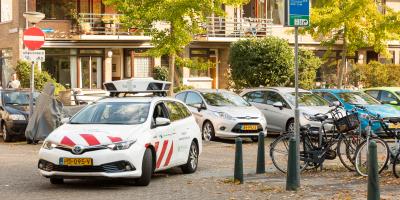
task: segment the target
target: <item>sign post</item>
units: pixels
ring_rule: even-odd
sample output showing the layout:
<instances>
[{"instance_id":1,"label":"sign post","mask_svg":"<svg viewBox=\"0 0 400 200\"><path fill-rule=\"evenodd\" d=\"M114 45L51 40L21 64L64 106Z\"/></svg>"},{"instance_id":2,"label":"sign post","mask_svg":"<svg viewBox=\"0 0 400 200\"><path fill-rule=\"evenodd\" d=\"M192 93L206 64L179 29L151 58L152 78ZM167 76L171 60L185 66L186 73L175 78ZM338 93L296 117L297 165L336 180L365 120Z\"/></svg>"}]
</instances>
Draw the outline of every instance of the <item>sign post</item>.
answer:
<instances>
[{"instance_id":1,"label":"sign post","mask_svg":"<svg viewBox=\"0 0 400 200\"><path fill-rule=\"evenodd\" d=\"M35 62L38 61L44 62L45 51L43 50L36 50L41 48L45 41L45 35L41 29L35 27L35 26L25 30L23 35L23 39L24 45L30 50L24 50L23 53L23 58L27 60L31 61L31 72L30 89L31 89L30 93L29 114L29 118L31 118L33 113L33 105L34 83L34 70Z\"/></svg>"},{"instance_id":2,"label":"sign post","mask_svg":"<svg viewBox=\"0 0 400 200\"><path fill-rule=\"evenodd\" d=\"M296 143L295 147L296 149L295 151L289 149L289 153L291 152L295 152L296 159L292 163L288 160L287 174L296 177L287 177L286 190L297 190L300 186L300 158L299 149L300 139L299 108L298 98L299 82L298 57L298 27L310 26L310 13L309 15L310 8L310 4L309 0L286 0L286 26L294 27L295 31L295 46L294 50L295 58L295 107L294 134ZM289 167L289 166L294 164L296 167ZM289 172L289 170L297 170L294 172ZM293 148L293 145L289 147Z\"/></svg>"}]
</instances>

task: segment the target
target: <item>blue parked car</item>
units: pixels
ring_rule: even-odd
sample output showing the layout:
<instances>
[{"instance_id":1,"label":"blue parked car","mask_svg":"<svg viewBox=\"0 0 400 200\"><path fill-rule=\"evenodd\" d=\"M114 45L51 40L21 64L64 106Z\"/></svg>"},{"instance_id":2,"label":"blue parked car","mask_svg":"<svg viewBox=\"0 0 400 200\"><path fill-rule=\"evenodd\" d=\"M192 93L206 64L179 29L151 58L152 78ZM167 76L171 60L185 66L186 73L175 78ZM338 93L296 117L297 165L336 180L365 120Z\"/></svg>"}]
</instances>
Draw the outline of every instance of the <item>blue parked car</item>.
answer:
<instances>
[{"instance_id":1,"label":"blue parked car","mask_svg":"<svg viewBox=\"0 0 400 200\"><path fill-rule=\"evenodd\" d=\"M391 117L400 117L400 111L389 105L385 105L376 100L370 96L360 91L356 91L340 89L319 89L311 91L319 95L331 103L338 101L342 104L347 111L350 111L354 109L355 105L361 105L366 108L366 111L374 115L378 115L382 118ZM359 117L361 124L361 127L364 131L368 123L367 119L360 117L361 116L366 114L366 112L359 110ZM372 130L377 134L381 134L385 132L384 131L381 126L379 122L375 122L372 126Z\"/></svg>"}]
</instances>

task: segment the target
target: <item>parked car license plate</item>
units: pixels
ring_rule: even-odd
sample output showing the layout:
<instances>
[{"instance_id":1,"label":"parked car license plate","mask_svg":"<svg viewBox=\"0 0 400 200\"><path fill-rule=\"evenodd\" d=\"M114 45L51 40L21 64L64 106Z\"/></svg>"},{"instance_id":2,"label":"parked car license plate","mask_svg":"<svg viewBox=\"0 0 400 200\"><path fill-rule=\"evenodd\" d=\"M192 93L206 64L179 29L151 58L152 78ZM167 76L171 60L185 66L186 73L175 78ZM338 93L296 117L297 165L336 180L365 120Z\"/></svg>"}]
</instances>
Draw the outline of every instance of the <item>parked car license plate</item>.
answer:
<instances>
[{"instance_id":1,"label":"parked car license plate","mask_svg":"<svg viewBox=\"0 0 400 200\"><path fill-rule=\"evenodd\" d=\"M92 158L60 158L60 165L67 166L91 166L93 165L93 161Z\"/></svg>"},{"instance_id":2,"label":"parked car license plate","mask_svg":"<svg viewBox=\"0 0 400 200\"><path fill-rule=\"evenodd\" d=\"M245 131L257 130L258 128L258 126L256 125L242 125L241 129Z\"/></svg>"},{"instance_id":3,"label":"parked car license plate","mask_svg":"<svg viewBox=\"0 0 400 200\"><path fill-rule=\"evenodd\" d=\"M400 123L394 124L395 123L390 123L389 125L389 129L400 129Z\"/></svg>"}]
</instances>

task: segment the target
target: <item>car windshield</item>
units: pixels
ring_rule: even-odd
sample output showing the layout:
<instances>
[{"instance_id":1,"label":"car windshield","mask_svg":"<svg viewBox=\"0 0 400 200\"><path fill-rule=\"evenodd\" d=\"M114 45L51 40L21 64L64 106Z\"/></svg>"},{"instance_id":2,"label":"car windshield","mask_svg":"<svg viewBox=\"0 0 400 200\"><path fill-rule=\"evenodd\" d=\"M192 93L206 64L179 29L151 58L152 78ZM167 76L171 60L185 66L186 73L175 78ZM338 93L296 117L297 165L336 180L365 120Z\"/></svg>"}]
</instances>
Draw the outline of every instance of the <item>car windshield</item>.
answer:
<instances>
[{"instance_id":1,"label":"car windshield","mask_svg":"<svg viewBox=\"0 0 400 200\"><path fill-rule=\"evenodd\" d=\"M299 92L299 106L329 106L329 103L321 97L312 93L308 92ZM284 95L292 105L295 105L295 93L293 92L291 93L285 93Z\"/></svg>"},{"instance_id":2,"label":"car windshield","mask_svg":"<svg viewBox=\"0 0 400 200\"><path fill-rule=\"evenodd\" d=\"M400 91L395 91L396 94L400 96Z\"/></svg>"},{"instance_id":3,"label":"car windshield","mask_svg":"<svg viewBox=\"0 0 400 200\"><path fill-rule=\"evenodd\" d=\"M241 97L240 96L233 93L227 92L205 92L201 93L207 103L208 104L212 106L249 106L251 105L247 102Z\"/></svg>"},{"instance_id":4,"label":"car windshield","mask_svg":"<svg viewBox=\"0 0 400 200\"><path fill-rule=\"evenodd\" d=\"M13 91L8 91L10 92L5 92L2 94L3 98L3 103L6 105L29 105L30 99L30 94L29 92ZM34 100L38 97L39 93L34 93Z\"/></svg>"},{"instance_id":5,"label":"car windshield","mask_svg":"<svg viewBox=\"0 0 400 200\"><path fill-rule=\"evenodd\" d=\"M365 94L360 92L343 92L345 93L340 93L338 94L340 98L342 98L345 102L356 105L365 105L376 104L380 104L379 102L368 95Z\"/></svg>"},{"instance_id":6,"label":"car windshield","mask_svg":"<svg viewBox=\"0 0 400 200\"><path fill-rule=\"evenodd\" d=\"M89 105L73 117L70 122L72 124L139 124L145 122L148 116L150 103L143 103L121 102L98 102Z\"/></svg>"}]
</instances>

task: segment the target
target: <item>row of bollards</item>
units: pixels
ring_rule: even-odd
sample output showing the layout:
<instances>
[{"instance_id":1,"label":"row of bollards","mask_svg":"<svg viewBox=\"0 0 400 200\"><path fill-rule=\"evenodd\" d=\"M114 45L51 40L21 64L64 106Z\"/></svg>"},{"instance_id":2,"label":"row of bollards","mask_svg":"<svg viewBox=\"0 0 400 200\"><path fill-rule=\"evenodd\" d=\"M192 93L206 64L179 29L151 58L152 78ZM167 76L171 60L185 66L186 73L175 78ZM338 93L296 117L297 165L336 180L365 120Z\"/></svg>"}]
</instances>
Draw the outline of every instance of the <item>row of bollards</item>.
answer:
<instances>
[{"instance_id":1,"label":"row of bollards","mask_svg":"<svg viewBox=\"0 0 400 200\"><path fill-rule=\"evenodd\" d=\"M368 200L379 200L380 198L379 177L377 157L377 147L376 142L372 140L368 147L368 196ZM300 186L299 182L296 177L296 168L296 141L293 137L289 141L288 170L286 180L286 190L294 191L298 189ZM243 173L243 162L242 139L236 137L235 142L236 147L235 150L234 180L236 184L237 183L244 184ZM257 164L256 173L259 174L265 173L265 154L264 137L264 133L260 131L258 138L258 143Z\"/></svg>"}]
</instances>

